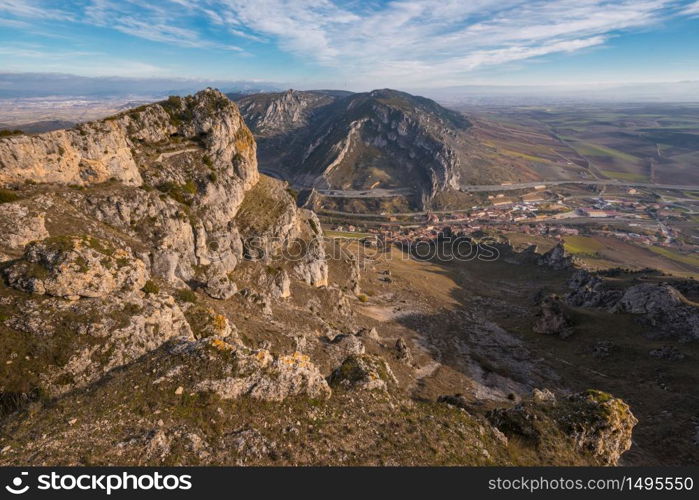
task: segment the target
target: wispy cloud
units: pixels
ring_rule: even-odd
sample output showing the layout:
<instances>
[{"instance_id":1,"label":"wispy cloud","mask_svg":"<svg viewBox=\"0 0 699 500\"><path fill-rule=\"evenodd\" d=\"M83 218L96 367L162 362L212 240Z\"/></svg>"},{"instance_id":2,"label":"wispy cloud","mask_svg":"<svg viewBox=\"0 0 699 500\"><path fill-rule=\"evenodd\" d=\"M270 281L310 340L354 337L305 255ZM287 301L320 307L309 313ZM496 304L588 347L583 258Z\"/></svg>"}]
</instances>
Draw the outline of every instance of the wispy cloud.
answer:
<instances>
[{"instance_id":1,"label":"wispy cloud","mask_svg":"<svg viewBox=\"0 0 699 500\"><path fill-rule=\"evenodd\" d=\"M192 12L194 6L189 4L186 0L170 0L174 5L166 6L161 3L136 2L132 0L92 0L85 9L82 21L102 27L111 28L124 33L151 41L161 42L178 46L190 48L203 48L242 51L241 47L204 38L197 30L188 27L182 23L190 20L185 16L181 18L173 7L178 6Z\"/></svg>"},{"instance_id":2,"label":"wispy cloud","mask_svg":"<svg viewBox=\"0 0 699 500\"><path fill-rule=\"evenodd\" d=\"M7 15L35 19L45 19L68 20L72 20L73 16L70 12L46 5L46 2L42 2L34 0L3 0L0 4L0 13Z\"/></svg>"},{"instance_id":3,"label":"wispy cloud","mask_svg":"<svg viewBox=\"0 0 699 500\"><path fill-rule=\"evenodd\" d=\"M558 53L575 51L601 45L619 32L650 26L680 12L676 0L475 0L468 2L457 0L396 0L380 5L349 2L266 0L251 2L244 0L210 0L206 3L231 25L275 40L282 49L321 64L331 66L348 75L362 75L368 80L379 78L391 82L422 82L439 77L456 80L475 69Z\"/></svg>"},{"instance_id":4,"label":"wispy cloud","mask_svg":"<svg viewBox=\"0 0 699 500\"><path fill-rule=\"evenodd\" d=\"M694 17L699 15L699 0L695 1L689 5L686 6L683 11L683 14Z\"/></svg>"},{"instance_id":5,"label":"wispy cloud","mask_svg":"<svg viewBox=\"0 0 699 500\"><path fill-rule=\"evenodd\" d=\"M563 54L600 47L628 31L646 29L675 17L699 15L699 0L330 0L160 0L154 3L135 0L83 0L72 2L53 2L37 0L1 0L0 5L0 24L30 22L34 19L58 19L110 29L146 40L179 47L234 51L241 54L271 45L303 61L322 68L330 78L372 82L383 85L410 85L438 81L442 84L458 84L479 70L559 54Z\"/></svg>"}]
</instances>

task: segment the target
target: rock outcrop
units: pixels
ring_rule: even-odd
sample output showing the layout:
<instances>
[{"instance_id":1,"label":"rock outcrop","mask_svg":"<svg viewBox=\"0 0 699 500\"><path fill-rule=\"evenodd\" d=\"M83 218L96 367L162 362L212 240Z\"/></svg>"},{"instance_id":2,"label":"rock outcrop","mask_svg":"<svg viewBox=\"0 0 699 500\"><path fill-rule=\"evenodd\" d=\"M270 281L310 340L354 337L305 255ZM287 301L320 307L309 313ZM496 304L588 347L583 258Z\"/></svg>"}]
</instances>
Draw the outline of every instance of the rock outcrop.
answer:
<instances>
[{"instance_id":1,"label":"rock outcrop","mask_svg":"<svg viewBox=\"0 0 699 500\"><path fill-rule=\"evenodd\" d=\"M63 236L28 244L22 259L12 265L4 272L10 286L29 293L76 299L82 297L105 297L111 294L128 294L140 289L144 286L149 276L143 262L133 257L129 250L114 247L111 243L93 237Z\"/></svg>"},{"instance_id":2,"label":"rock outcrop","mask_svg":"<svg viewBox=\"0 0 699 500\"><path fill-rule=\"evenodd\" d=\"M550 250L542 255L538 260L538 265L549 267L554 270L563 270L572 267L573 258L568 255L562 242L560 242Z\"/></svg>"},{"instance_id":3,"label":"rock outcrop","mask_svg":"<svg viewBox=\"0 0 699 500\"><path fill-rule=\"evenodd\" d=\"M95 299L84 299L74 302L56 298L33 299L24 301L18 299L12 304L16 313L6 320L6 325L23 334L28 351L33 355L13 365L11 374L3 378L2 388L6 391L16 391L28 384L50 395L56 395L93 383L114 368L121 367L160 347L169 340L180 337L194 339L193 333L184 314L171 295L161 294L136 294L122 300L116 300L112 296Z\"/></svg>"},{"instance_id":4,"label":"rock outcrop","mask_svg":"<svg viewBox=\"0 0 699 500\"><path fill-rule=\"evenodd\" d=\"M572 334L572 325L569 317L564 311L562 302L558 296L554 295L548 295L543 299L539 305L540 309L538 313L534 324L532 328L535 333L550 335L556 335L565 338Z\"/></svg>"},{"instance_id":5,"label":"rock outcrop","mask_svg":"<svg viewBox=\"0 0 699 500\"><path fill-rule=\"evenodd\" d=\"M22 251L25 245L33 241L42 240L50 236L45 225L45 212L36 210L24 203L5 203L0 205L0 233L2 236L2 241L0 241L0 248L4 247L11 251Z\"/></svg>"},{"instance_id":6,"label":"rock outcrop","mask_svg":"<svg viewBox=\"0 0 699 500\"><path fill-rule=\"evenodd\" d=\"M673 337L688 341L699 340L699 307L689 303L678 290L667 284L640 284L628 288L613 308L614 311L642 315L651 328L648 334L650 338L658 338Z\"/></svg>"},{"instance_id":7,"label":"rock outcrop","mask_svg":"<svg viewBox=\"0 0 699 500\"><path fill-rule=\"evenodd\" d=\"M551 391L539 391L531 401L526 401L506 409L495 409L487 415L493 425L510 437L514 436L531 442L540 447L540 452L545 455L550 451L547 447L558 440L568 440L577 450L590 455L599 465L616 465L623 453L631 447L631 437L633 428L638 422L625 402L601 391L590 390L559 399L552 397Z\"/></svg>"},{"instance_id":8,"label":"rock outcrop","mask_svg":"<svg viewBox=\"0 0 699 500\"><path fill-rule=\"evenodd\" d=\"M242 349L236 350L228 344L214 340L210 345L222 352L230 351L231 363L222 370L229 376L216 379L205 379L195 384L194 391L213 392L223 399L234 399L244 396L266 401L281 401L291 396L303 396L319 399L327 399L332 393L326 381L308 356L296 352L291 355L275 357L265 350L245 354Z\"/></svg>"},{"instance_id":9,"label":"rock outcrop","mask_svg":"<svg viewBox=\"0 0 699 500\"><path fill-rule=\"evenodd\" d=\"M619 300L622 294L621 290L611 288L607 287L602 279L595 275L585 270L580 269L576 271L568 281L568 286L571 291L565 296L566 303L572 306L579 307L591 307L610 308Z\"/></svg>"},{"instance_id":10,"label":"rock outcrop","mask_svg":"<svg viewBox=\"0 0 699 500\"><path fill-rule=\"evenodd\" d=\"M327 265L323 235L319 220L314 212L302 209L302 217L309 227L308 237L302 246L303 252L301 257L295 259L294 272L297 278L313 286L327 286L328 282L328 265Z\"/></svg>"},{"instance_id":11,"label":"rock outcrop","mask_svg":"<svg viewBox=\"0 0 699 500\"><path fill-rule=\"evenodd\" d=\"M336 386L350 389L367 390L379 390L383 391L387 390L390 384L396 384L396 379L386 361L376 356L365 354L353 354L346 358L339 367L335 369L329 378L331 386Z\"/></svg>"},{"instance_id":12,"label":"rock outcrop","mask_svg":"<svg viewBox=\"0 0 699 500\"><path fill-rule=\"evenodd\" d=\"M648 338L675 338L686 341L699 340L699 308L674 287L666 283L642 283L633 285L624 289L610 286L599 276L584 270L577 270L567 283L571 291L565 296L565 303L575 307L585 307L602 308L612 312L638 315L640 320L649 326L647 333Z\"/></svg>"}]
</instances>

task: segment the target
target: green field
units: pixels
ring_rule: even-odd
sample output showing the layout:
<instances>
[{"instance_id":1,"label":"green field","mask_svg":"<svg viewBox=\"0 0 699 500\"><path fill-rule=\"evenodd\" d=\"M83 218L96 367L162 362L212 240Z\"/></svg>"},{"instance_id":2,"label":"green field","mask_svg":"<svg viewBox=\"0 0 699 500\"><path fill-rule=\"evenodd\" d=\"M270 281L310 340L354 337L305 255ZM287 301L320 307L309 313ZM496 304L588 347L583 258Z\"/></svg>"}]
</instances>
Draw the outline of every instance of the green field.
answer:
<instances>
[{"instance_id":1,"label":"green field","mask_svg":"<svg viewBox=\"0 0 699 500\"><path fill-rule=\"evenodd\" d=\"M608 177L627 181L636 182L648 182L649 180L647 176L641 174L615 171L611 170L600 170L604 175Z\"/></svg>"},{"instance_id":2,"label":"green field","mask_svg":"<svg viewBox=\"0 0 699 500\"><path fill-rule=\"evenodd\" d=\"M578 152L584 156L610 157L630 162L638 162L639 158L630 154L618 150L613 148L587 142L578 142L572 145Z\"/></svg>"},{"instance_id":3,"label":"green field","mask_svg":"<svg viewBox=\"0 0 699 500\"><path fill-rule=\"evenodd\" d=\"M693 255L685 255L672 250L667 248L661 247L652 246L647 248L653 252L671 260L699 268L699 256Z\"/></svg>"},{"instance_id":4,"label":"green field","mask_svg":"<svg viewBox=\"0 0 699 500\"><path fill-rule=\"evenodd\" d=\"M566 251L574 255L594 255L605 246L601 243L592 237L580 236L569 236L565 238L564 243Z\"/></svg>"}]
</instances>

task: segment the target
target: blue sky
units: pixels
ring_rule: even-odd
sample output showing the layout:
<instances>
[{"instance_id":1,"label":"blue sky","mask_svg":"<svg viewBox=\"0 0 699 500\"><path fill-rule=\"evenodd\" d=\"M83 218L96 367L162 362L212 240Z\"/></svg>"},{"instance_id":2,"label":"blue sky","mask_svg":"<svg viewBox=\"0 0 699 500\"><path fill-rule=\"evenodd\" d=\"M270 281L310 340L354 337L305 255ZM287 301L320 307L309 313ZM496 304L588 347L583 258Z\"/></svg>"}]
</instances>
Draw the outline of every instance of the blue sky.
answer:
<instances>
[{"instance_id":1,"label":"blue sky","mask_svg":"<svg viewBox=\"0 0 699 500\"><path fill-rule=\"evenodd\" d=\"M383 87L420 88L478 84L558 84L699 81L699 0L395 0L391 1L287 0L1 0L0 5L0 72L60 72L91 76L166 77L272 81L304 88L332 87L359 90Z\"/></svg>"}]
</instances>

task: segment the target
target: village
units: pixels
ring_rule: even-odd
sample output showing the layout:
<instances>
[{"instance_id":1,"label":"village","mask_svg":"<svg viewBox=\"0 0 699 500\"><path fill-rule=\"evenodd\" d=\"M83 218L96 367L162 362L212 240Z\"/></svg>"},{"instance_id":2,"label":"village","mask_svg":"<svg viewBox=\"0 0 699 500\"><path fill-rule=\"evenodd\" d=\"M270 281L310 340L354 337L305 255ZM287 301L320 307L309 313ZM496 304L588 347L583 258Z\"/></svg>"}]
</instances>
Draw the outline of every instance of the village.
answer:
<instances>
[{"instance_id":1,"label":"village","mask_svg":"<svg viewBox=\"0 0 699 500\"><path fill-rule=\"evenodd\" d=\"M560 238L579 235L611 237L644 245L662 246L684 250L699 243L699 237L694 231L675 226L695 220L699 209L699 202L682 198L680 203L675 196L662 196L652 193L641 193L633 188L623 193L567 196L537 186L536 191L513 198L502 194L488 195L483 204L452 211L432 211L415 214L384 214L380 217L365 217L361 213L338 222L337 217L321 216L331 237L378 239L387 243L402 243L433 238L447 230L458 234L518 233Z\"/></svg>"}]
</instances>

